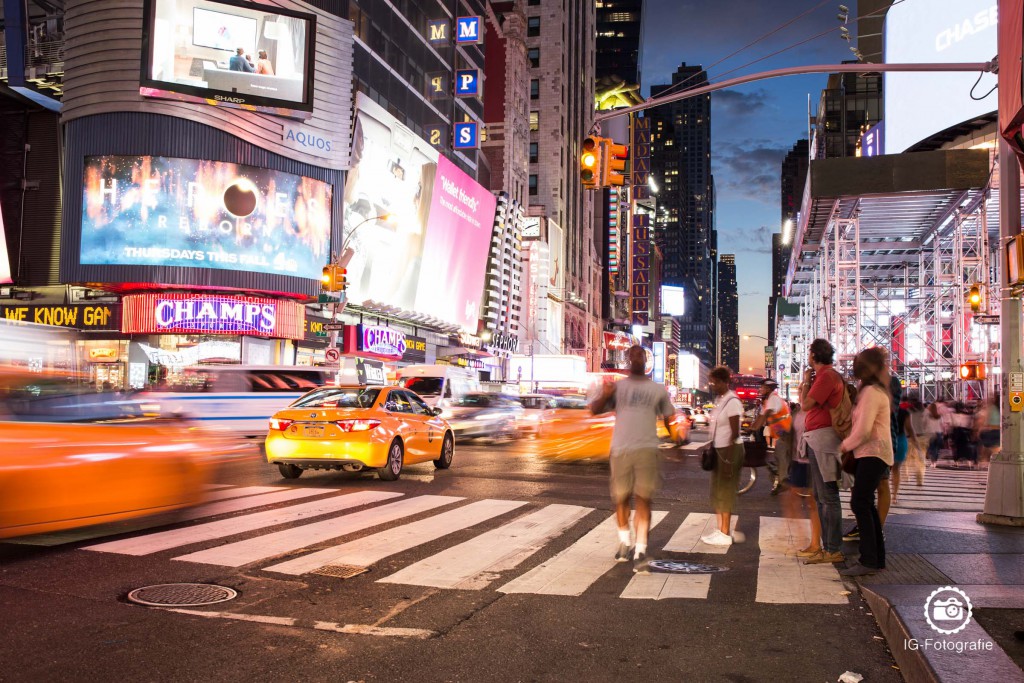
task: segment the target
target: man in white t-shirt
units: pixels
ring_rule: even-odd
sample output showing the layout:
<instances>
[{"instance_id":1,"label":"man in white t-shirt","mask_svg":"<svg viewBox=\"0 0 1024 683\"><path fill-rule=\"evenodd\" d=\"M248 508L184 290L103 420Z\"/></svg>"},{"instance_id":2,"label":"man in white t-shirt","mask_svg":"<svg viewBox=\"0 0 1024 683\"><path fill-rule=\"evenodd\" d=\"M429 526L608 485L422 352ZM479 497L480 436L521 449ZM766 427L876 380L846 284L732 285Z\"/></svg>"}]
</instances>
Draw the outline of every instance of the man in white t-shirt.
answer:
<instances>
[{"instance_id":1,"label":"man in white t-shirt","mask_svg":"<svg viewBox=\"0 0 1024 683\"><path fill-rule=\"evenodd\" d=\"M662 417L667 431L674 440L675 434L669 418L674 417L675 412L665 387L652 381L646 374L646 352L642 346L634 345L627 352L630 369L630 375L604 387L601 394L589 405L594 415L609 411L615 411L616 419L611 445L610 466L610 483L612 498L615 504L619 539L619 546L615 558L622 563L629 559L630 539L629 519L631 496L636 498L636 512L635 516L636 542L633 550L634 572L645 573L649 571L647 553L648 536L651 519L651 501L659 483L657 419Z\"/></svg>"},{"instance_id":2,"label":"man in white t-shirt","mask_svg":"<svg viewBox=\"0 0 1024 683\"><path fill-rule=\"evenodd\" d=\"M766 428L770 430L775 440L774 453L777 469L777 482L771 491L774 496L784 488L788 479L791 460L792 440L792 416L788 404L777 393L778 383L773 379L767 378L762 381L760 389L761 403L761 410L752 427L756 435L760 430Z\"/></svg>"}]
</instances>

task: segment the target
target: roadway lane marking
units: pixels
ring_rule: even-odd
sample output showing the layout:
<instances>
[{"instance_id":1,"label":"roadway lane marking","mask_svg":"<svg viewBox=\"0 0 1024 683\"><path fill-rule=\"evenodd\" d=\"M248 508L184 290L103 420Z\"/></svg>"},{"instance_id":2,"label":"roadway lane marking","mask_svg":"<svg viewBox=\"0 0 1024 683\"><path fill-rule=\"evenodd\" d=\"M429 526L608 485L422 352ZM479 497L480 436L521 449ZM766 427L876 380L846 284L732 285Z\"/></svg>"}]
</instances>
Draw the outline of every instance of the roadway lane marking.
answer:
<instances>
[{"instance_id":1,"label":"roadway lane marking","mask_svg":"<svg viewBox=\"0 0 1024 683\"><path fill-rule=\"evenodd\" d=\"M570 505L553 504L405 568L378 582L427 586L440 588L481 590L499 577L500 572L514 568L537 551L553 538L586 516L593 508Z\"/></svg>"},{"instance_id":2,"label":"roadway lane marking","mask_svg":"<svg viewBox=\"0 0 1024 683\"><path fill-rule=\"evenodd\" d=\"M27 537L12 541L23 545L53 546L135 532L197 519L225 514L253 508L266 506L303 498L331 493L336 493L336 489L319 488L297 489L283 489L279 487L269 487L274 493L251 495L247 497L204 504L193 508L169 512L137 519Z\"/></svg>"},{"instance_id":3,"label":"roadway lane marking","mask_svg":"<svg viewBox=\"0 0 1024 683\"><path fill-rule=\"evenodd\" d=\"M272 557L406 517L464 500L460 497L424 495L313 523L220 546L174 558L176 560L232 567L236 567Z\"/></svg>"},{"instance_id":4,"label":"roadway lane marking","mask_svg":"<svg viewBox=\"0 0 1024 683\"><path fill-rule=\"evenodd\" d=\"M663 548L667 552L715 554L726 554L731 546L715 546L704 543L701 539L704 535L709 534L717 528L717 518L715 514L705 513L690 513ZM732 515L730 526L731 532L735 532L739 516Z\"/></svg>"},{"instance_id":5,"label":"roadway lane marking","mask_svg":"<svg viewBox=\"0 0 1024 683\"><path fill-rule=\"evenodd\" d=\"M82 549L138 556L150 554L186 545L212 540L335 512L349 508L360 506L403 495L398 493L366 491L331 497L323 500L191 526L88 546ZM324 488L315 492L323 494ZM306 491L306 489L297 489L293 491Z\"/></svg>"},{"instance_id":6,"label":"roadway lane marking","mask_svg":"<svg viewBox=\"0 0 1024 683\"><path fill-rule=\"evenodd\" d=\"M614 514L562 552L521 576L499 588L498 592L575 596L580 596L598 579L618 564L614 556L619 544L617 533L617 524ZM669 513L655 510L652 514L651 528L657 525Z\"/></svg>"},{"instance_id":7,"label":"roadway lane marking","mask_svg":"<svg viewBox=\"0 0 1024 683\"><path fill-rule=\"evenodd\" d=\"M246 487L229 487L210 492L204 496L204 502L211 502L254 495L264 493L268 493L282 490L282 487L270 486L250 486Z\"/></svg>"},{"instance_id":8,"label":"roadway lane marking","mask_svg":"<svg viewBox=\"0 0 1024 683\"><path fill-rule=\"evenodd\" d=\"M341 624L330 622L316 621L311 623L311 628L315 630L349 634L426 639L438 635L433 631L423 629L392 627L383 627L375 625L351 624ZM266 615L254 615L238 613L205 611L181 608L157 608L170 612L207 618L215 618L250 622L289 627L309 628L299 619L289 617L278 617Z\"/></svg>"},{"instance_id":9,"label":"roadway lane marking","mask_svg":"<svg viewBox=\"0 0 1024 683\"><path fill-rule=\"evenodd\" d=\"M344 564L367 567L385 558L507 513L526 504L525 502L487 499L475 502L459 508L362 538L268 567L264 570L291 575L300 575L330 564Z\"/></svg>"},{"instance_id":10,"label":"roadway lane marking","mask_svg":"<svg viewBox=\"0 0 1024 683\"><path fill-rule=\"evenodd\" d=\"M710 587L711 574L688 575L651 572L647 574L635 574L619 598L628 599L647 599L651 600L672 599L707 599Z\"/></svg>"},{"instance_id":11,"label":"roadway lane marking","mask_svg":"<svg viewBox=\"0 0 1024 683\"><path fill-rule=\"evenodd\" d=\"M848 604L845 588L834 565L830 564L804 565L802 558L796 557L796 552L809 543L810 531L810 521L761 516L760 522L759 544L761 551L759 559L756 602L778 604Z\"/></svg>"}]
</instances>

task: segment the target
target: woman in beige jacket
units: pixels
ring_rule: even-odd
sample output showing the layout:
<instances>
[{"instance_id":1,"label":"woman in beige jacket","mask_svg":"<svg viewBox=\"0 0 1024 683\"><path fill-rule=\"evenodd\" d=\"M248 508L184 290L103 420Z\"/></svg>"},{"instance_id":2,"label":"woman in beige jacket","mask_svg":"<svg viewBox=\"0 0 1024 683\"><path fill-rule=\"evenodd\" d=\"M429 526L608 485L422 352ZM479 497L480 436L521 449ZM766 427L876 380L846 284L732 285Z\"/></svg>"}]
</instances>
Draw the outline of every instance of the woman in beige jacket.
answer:
<instances>
[{"instance_id":1,"label":"woman in beige jacket","mask_svg":"<svg viewBox=\"0 0 1024 683\"><path fill-rule=\"evenodd\" d=\"M860 533L859 543L860 559L839 573L845 576L855 577L874 574L885 568L885 552L881 520L875 502L875 492L884 475L894 463L890 424L891 407L886 352L878 346L859 352L853 362L853 374L861 383L856 404L853 411L851 433L841 444L842 452L853 452L856 465L855 479L850 502Z\"/></svg>"}]
</instances>

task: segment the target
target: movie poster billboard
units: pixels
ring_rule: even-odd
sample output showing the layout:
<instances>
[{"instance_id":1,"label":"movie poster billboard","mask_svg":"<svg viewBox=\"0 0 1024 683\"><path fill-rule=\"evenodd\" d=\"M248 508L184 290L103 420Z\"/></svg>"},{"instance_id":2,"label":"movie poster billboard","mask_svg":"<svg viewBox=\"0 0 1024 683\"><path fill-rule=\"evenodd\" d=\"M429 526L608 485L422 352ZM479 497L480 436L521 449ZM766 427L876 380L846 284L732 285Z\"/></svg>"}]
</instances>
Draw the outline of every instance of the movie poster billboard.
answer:
<instances>
[{"instance_id":1,"label":"movie poster billboard","mask_svg":"<svg viewBox=\"0 0 1024 683\"><path fill-rule=\"evenodd\" d=\"M352 167L348 174L344 198L345 240L353 253L348 265L348 299L354 303L373 302L428 315L476 331L497 198L362 93L359 93L353 138Z\"/></svg>"},{"instance_id":2,"label":"movie poster billboard","mask_svg":"<svg viewBox=\"0 0 1024 683\"><path fill-rule=\"evenodd\" d=\"M81 264L171 266L246 271L318 279L330 256L332 185L311 178L234 163L153 156L87 156L84 172L82 236L80 254Z\"/></svg>"}]
</instances>

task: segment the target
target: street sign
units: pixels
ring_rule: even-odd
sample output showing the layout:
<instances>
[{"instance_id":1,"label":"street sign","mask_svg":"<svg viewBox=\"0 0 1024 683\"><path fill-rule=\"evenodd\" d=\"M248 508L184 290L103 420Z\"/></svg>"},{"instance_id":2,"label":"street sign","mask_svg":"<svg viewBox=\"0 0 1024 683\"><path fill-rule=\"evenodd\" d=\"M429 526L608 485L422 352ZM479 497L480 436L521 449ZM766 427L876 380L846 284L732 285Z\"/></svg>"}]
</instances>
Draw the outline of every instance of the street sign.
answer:
<instances>
[{"instance_id":1,"label":"street sign","mask_svg":"<svg viewBox=\"0 0 1024 683\"><path fill-rule=\"evenodd\" d=\"M338 303L342 298L342 292L323 292L318 295L318 303L322 304L329 303Z\"/></svg>"},{"instance_id":2,"label":"street sign","mask_svg":"<svg viewBox=\"0 0 1024 683\"><path fill-rule=\"evenodd\" d=\"M330 347L325 350L325 362L331 365L338 364L340 361L341 353L339 349L335 347Z\"/></svg>"},{"instance_id":3,"label":"street sign","mask_svg":"<svg viewBox=\"0 0 1024 683\"><path fill-rule=\"evenodd\" d=\"M323 325L323 329L328 332L333 331L342 331L346 325L343 323L339 323L335 322L333 323L326 323Z\"/></svg>"},{"instance_id":4,"label":"street sign","mask_svg":"<svg viewBox=\"0 0 1024 683\"><path fill-rule=\"evenodd\" d=\"M325 338L329 335L328 334L326 330L321 330L314 332L314 336L317 337L321 337Z\"/></svg>"},{"instance_id":5,"label":"street sign","mask_svg":"<svg viewBox=\"0 0 1024 683\"><path fill-rule=\"evenodd\" d=\"M1000 316L992 314L975 314L973 317L973 321L978 324L985 325L995 325L1000 323Z\"/></svg>"}]
</instances>

